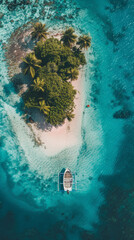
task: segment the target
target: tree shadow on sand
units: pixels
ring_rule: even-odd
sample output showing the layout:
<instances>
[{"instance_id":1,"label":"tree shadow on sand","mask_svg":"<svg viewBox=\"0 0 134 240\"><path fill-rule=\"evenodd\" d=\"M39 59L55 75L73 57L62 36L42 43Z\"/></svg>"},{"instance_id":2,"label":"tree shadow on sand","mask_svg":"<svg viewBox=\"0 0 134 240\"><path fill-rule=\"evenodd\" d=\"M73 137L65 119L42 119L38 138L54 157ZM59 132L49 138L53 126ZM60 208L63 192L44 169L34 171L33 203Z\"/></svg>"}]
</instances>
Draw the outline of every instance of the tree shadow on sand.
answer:
<instances>
[{"instance_id":1,"label":"tree shadow on sand","mask_svg":"<svg viewBox=\"0 0 134 240\"><path fill-rule=\"evenodd\" d=\"M36 123L36 127L39 129L46 131L51 131L52 127L52 125L46 122L44 114L42 112L41 113L39 109L33 108L35 109L31 108L33 109L26 109L27 112L30 116L34 123Z\"/></svg>"}]
</instances>

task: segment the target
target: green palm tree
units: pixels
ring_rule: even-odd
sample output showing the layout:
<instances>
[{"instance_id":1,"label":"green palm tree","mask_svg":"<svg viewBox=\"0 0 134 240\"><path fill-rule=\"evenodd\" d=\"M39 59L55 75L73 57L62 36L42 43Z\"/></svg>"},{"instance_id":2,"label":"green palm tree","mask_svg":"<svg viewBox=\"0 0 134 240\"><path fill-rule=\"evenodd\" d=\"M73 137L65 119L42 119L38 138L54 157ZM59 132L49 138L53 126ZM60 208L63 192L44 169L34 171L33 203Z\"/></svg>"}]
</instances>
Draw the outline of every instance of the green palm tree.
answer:
<instances>
[{"instance_id":1,"label":"green palm tree","mask_svg":"<svg viewBox=\"0 0 134 240\"><path fill-rule=\"evenodd\" d=\"M40 107L40 111L43 111L44 113L44 114L48 115L50 110L50 106L46 106L45 100L41 100L43 101L39 101Z\"/></svg>"},{"instance_id":2,"label":"green palm tree","mask_svg":"<svg viewBox=\"0 0 134 240\"><path fill-rule=\"evenodd\" d=\"M35 54L33 53L31 53L27 55L26 58L23 58L23 62L25 62L25 66L26 65L24 69L23 70L24 74L30 73L31 77L34 78L35 76L35 68L39 68L41 67L40 65L42 61L36 58Z\"/></svg>"},{"instance_id":3,"label":"green palm tree","mask_svg":"<svg viewBox=\"0 0 134 240\"><path fill-rule=\"evenodd\" d=\"M91 37L87 35L82 35L84 36L80 36L78 40L77 44L81 46L80 47L82 50L83 48L86 49L91 46Z\"/></svg>"},{"instance_id":4,"label":"green palm tree","mask_svg":"<svg viewBox=\"0 0 134 240\"><path fill-rule=\"evenodd\" d=\"M32 38L35 38L39 40L44 39L42 38L46 39L48 34L47 31L46 25L41 23L42 22L39 22L35 23L33 27L34 29L32 33L30 34L32 34Z\"/></svg>"},{"instance_id":5,"label":"green palm tree","mask_svg":"<svg viewBox=\"0 0 134 240\"><path fill-rule=\"evenodd\" d=\"M73 28L69 27L71 28L69 28L64 32L62 37L61 40L62 42L63 40L63 44L66 46L71 47L73 43L74 44L76 41L77 37L78 36L73 33L75 32Z\"/></svg>"},{"instance_id":6,"label":"green palm tree","mask_svg":"<svg viewBox=\"0 0 134 240\"><path fill-rule=\"evenodd\" d=\"M73 68L69 70L68 69L67 74L71 80L76 80L78 78L79 72L77 68Z\"/></svg>"},{"instance_id":7,"label":"green palm tree","mask_svg":"<svg viewBox=\"0 0 134 240\"><path fill-rule=\"evenodd\" d=\"M47 106L45 102L45 100L43 100L39 101L39 105L38 103L36 103L35 99L29 98L25 103L25 107L30 108L36 108L40 109L41 112L42 110L45 115L48 115L50 110L50 106Z\"/></svg>"},{"instance_id":8,"label":"green palm tree","mask_svg":"<svg viewBox=\"0 0 134 240\"><path fill-rule=\"evenodd\" d=\"M77 57L80 57L78 56L82 53L81 49L75 46L74 46L72 50L73 50L74 55Z\"/></svg>"},{"instance_id":9,"label":"green palm tree","mask_svg":"<svg viewBox=\"0 0 134 240\"><path fill-rule=\"evenodd\" d=\"M36 91L40 91L40 89L43 93L44 91L44 87L43 89L44 85L44 80L43 79L41 80L38 76L37 79L34 80L34 84L30 85L33 86L34 90Z\"/></svg>"}]
</instances>

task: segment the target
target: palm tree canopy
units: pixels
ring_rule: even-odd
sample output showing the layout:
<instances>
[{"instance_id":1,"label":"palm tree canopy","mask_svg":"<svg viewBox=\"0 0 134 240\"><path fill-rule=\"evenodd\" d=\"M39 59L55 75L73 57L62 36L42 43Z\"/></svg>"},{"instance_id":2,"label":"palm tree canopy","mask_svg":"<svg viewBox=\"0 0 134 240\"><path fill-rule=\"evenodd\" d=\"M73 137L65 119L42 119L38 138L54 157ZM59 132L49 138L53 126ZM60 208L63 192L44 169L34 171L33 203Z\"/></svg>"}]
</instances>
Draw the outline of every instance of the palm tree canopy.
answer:
<instances>
[{"instance_id":1,"label":"palm tree canopy","mask_svg":"<svg viewBox=\"0 0 134 240\"><path fill-rule=\"evenodd\" d=\"M76 80L78 78L79 72L77 68L74 68L69 70L68 69L67 73L69 77L70 78L72 79L70 80Z\"/></svg>"},{"instance_id":2,"label":"palm tree canopy","mask_svg":"<svg viewBox=\"0 0 134 240\"><path fill-rule=\"evenodd\" d=\"M26 100L25 105L25 107L28 108L36 108L37 107L38 108L37 102L36 101L34 97L34 99L30 97Z\"/></svg>"},{"instance_id":3,"label":"palm tree canopy","mask_svg":"<svg viewBox=\"0 0 134 240\"><path fill-rule=\"evenodd\" d=\"M27 74L29 72L33 79L35 75L35 68L39 68L41 67L40 65L42 61L36 58L35 54L33 53L31 53L27 55L26 58L23 58L23 62L25 62L25 66L23 70L24 74Z\"/></svg>"},{"instance_id":4,"label":"palm tree canopy","mask_svg":"<svg viewBox=\"0 0 134 240\"><path fill-rule=\"evenodd\" d=\"M83 48L85 48L86 49L91 46L91 37L88 35L82 35L84 36L80 36L78 40L77 44L80 45L81 50Z\"/></svg>"},{"instance_id":5,"label":"palm tree canopy","mask_svg":"<svg viewBox=\"0 0 134 240\"><path fill-rule=\"evenodd\" d=\"M75 43L77 38L77 37L78 36L73 33L75 32L73 28L69 27L71 28L69 28L64 32L62 37L61 40L62 42L63 40L64 45L69 46L67 47L71 47L71 45Z\"/></svg>"},{"instance_id":6,"label":"palm tree canopy","mask_svg":"<svg viewBox=\"0 0 134 240\"><path fill-rule=\"evenodd\" d=\"M48 35L46 25L41 23L42 22L38 22L36 23L35 23L33 27L34 27L34 29L32 33L31 33L33 38L36 38L40 40L43 38L47 39L45 38L47 38L47 33Z\"/></svg>"},{"instance_id":7,"label":"palm tree canopy","mask_svg":"<svg viewBox=\"0 0 134 240\"><path fill-rule=\"evenodd\" d=\"M75 46L74 45L73 49L72 49L76 57L77 56L78 57L80 53L82 53L81 49Z\"/></svg>"},{"instance_id":8,"label":"palm tree canopy","mask_svg":"<svg viewBox=\"0 0 134 240\"><path fill-rule=\"evenodd\" d=\"M40 108L41 109L39 110L44 112L44 114L48 115L48 114L50 110L50 106L47 106L45 102L45 100L41 100L43 101L39 101Z\"/></svg>"},{"instance_id":9,"label":"palm tree canopy","mask_svg":"<svg viewBox=\"0 0 134 240\"><path fill-rule=\"evenodd\" d=\"M36 91L40 91L40 89L43 93L44 91L44 87L43 89L44 85L44 80L43 79L41 80L38 76L37 79L34 79L34 84L30 85L33 86L34 90Z\"/></svg>"},{"instance_id":10,"label":"palm tree canopy","mask_svg":"<svg viewBox=\"0 0 134 240\"><path fill-rule=\"evenodd\" d=\"M33 79L35 75L35 71L34 67L30 66L30 73L32 77Z\"/></svg>"},{"instance_id":11,"label":"palm tree canopy","mask_svg":"<svg viewBox=\"0 0 134 240\"><path fill-rule=\"evenodd\" d=\"M25 103L25 107L30 108L37 108L41 110L39 111L43 111L44 114L48 115L50 110L50 106L47 106L45 102L45 100L40 100L38 104L35 99L29 98Z\"/></svg>"}]
</instances>

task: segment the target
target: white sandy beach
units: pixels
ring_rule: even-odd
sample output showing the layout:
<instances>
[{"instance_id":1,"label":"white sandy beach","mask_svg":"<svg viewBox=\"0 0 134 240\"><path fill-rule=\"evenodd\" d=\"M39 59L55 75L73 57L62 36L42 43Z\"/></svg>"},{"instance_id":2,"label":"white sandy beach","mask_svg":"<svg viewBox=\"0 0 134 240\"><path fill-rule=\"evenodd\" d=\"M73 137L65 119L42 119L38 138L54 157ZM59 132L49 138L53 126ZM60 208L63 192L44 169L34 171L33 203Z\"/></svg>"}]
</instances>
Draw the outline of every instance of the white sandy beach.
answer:
<instances>
[{"instance_id":1,"label":"white sandy beach","mask_svg":"<svg viewBox=\"0 0 134 240\"><path fill-rule=\"evenodd\" d=\"M57 127L53 127L49 130L43 129L37 127L36 123L31 123L31 126L34 133L36 139L41 142L44 147L45 154L48 156L53 156L66 149L75 146L80 146L81 144L81 127L82 119L83 105L84 97L83 90L84 82L83 84L84 78L84 70L82 71L81 69L78 79L72 82L73 85L77 92L75 99L75 108L74 112L75 116L73 120L70 123L67 119L65 122L62 126ZM41 115L40 117L39 113L34 112L33 114L32 112L32 118L37 120L38 118L38 122L42 122Z\"/></svg>"}]
</instances>

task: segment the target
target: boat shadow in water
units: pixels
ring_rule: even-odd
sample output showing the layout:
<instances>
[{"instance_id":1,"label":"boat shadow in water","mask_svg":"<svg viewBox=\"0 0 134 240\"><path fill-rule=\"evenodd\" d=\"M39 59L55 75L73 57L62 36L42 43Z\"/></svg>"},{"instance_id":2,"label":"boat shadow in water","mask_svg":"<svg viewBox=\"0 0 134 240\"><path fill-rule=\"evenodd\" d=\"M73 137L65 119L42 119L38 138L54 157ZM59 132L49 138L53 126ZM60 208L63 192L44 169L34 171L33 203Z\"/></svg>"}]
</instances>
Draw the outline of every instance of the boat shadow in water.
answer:
<instances>
[{"instance_id":1,"label":"boat shadow in water","mask_svg":"<svg viewBox=\"0 0 134 240\"><path fill-rule=\"evenodd\" d=\"M65 170L67 169L63 168L59 174L59 191L62 191L64 193L63 179Z\"/></svg>"}]
</instances>

